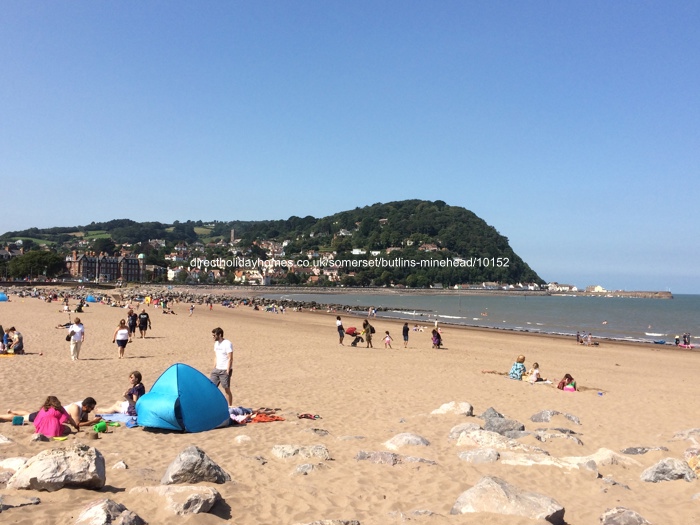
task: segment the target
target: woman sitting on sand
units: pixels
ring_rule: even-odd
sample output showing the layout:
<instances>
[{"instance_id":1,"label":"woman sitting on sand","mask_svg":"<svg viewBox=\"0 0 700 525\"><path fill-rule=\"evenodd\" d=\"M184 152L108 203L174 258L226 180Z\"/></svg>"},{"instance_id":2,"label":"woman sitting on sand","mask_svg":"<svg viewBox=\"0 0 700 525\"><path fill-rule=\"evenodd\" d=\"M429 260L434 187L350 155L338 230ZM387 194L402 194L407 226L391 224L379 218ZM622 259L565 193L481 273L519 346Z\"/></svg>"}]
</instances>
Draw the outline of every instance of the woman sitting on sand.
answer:
<instances>
[{"instance_id":1,"label":"woman sitting on sand","mask_svg":"<svg viewBox=\"0 0 700 525\"><path fill-rule=\"evenodd\" d=\"M106 409L98 409L95 411L99 414L112 414L116 413L136 416L137 414L135 406L139 398L145 394L145 388L142 382L142 374L138 371L133 371L129 377L132 386L123 394L125 401L118 401L113 405Z\"/></svg>"},{"instance_id":2,"label":"woman sitting on sand","mask_svg":"<svg viewBox=\"0 0 700 525\"><path fill-rule=\"evenodd\" d=\"M524 372L527 371L524 364L525 360L525 355L519 355L516 360L516 361L512 366L510 372L508 373L508 377L515 380L521 380Z\"/></svg>"},{"instance_id":3,"label":"woman sitting on sand","mask_svg":"<svg viewBox=\"0 0 700 525\"><path fill-rule=\"evenodd\" d=\"M13 421L14 417L24 417L24 421L33 423L35 427L36 433L42 434L48 437L59 437L70 433L70 429L66 425L67 422L78 430L78 426L75 421L67 412L58 399L54 396L48 396L42 407L36 412L30 412L22 410L9 410L7 415L0 416L0 421Z\"/></svg>"},{"instance_id":4,"label":"woman sitting on sand","mask_svg":"<svg viewBox=\"0 0 700 525\"><path fill-rule=\"evenodd\" d=\"M574 379L571 375L567 373L564 377L558 384L557 388L561 390L573 392L577 391L576 383Z\"/></svg>"}]
</instances>

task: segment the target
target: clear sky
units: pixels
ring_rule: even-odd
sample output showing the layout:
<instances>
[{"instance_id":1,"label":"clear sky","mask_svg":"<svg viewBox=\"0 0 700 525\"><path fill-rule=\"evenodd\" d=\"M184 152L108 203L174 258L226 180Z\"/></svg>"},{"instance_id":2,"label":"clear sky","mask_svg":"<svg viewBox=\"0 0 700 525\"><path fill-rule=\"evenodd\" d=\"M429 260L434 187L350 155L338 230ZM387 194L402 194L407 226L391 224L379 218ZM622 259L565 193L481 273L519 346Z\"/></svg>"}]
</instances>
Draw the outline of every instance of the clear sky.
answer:
<instances>
[{"instance_id":1,"label":"clear sky","mask_svg":"<svg viewBox=\"0 0 700 525\"><path fill-rule=\"evenodd\" d=\"M161 221L285 219L293 215L319 217L373 203L416 198L442 201L472 210L509 239L514 250L546 281L629 289L699 293L700 221L696 215L700 181L700 2L692 1L314 1L6 1L0 10L0 182L4 188L0 232L34 227L71 226L118 218Z\"/></svg>"}]
</instances>

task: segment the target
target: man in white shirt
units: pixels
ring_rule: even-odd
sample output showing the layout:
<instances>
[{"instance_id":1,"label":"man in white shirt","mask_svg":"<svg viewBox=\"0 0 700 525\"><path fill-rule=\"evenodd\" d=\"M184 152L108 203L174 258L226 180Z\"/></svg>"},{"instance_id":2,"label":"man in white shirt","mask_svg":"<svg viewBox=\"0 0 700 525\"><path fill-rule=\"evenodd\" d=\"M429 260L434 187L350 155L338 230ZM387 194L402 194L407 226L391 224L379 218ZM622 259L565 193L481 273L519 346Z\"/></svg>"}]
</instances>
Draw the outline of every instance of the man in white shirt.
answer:
<instances>
[{"instance_id":1,"label":"man in white shirt","mask_svg":"<svg viewBox=\"0 0 700 525\"><path fill-rule=\"evenodd\" d=\"M211 331L215 341L214 345L215 359L215 364L214 368L210 374L210 380L218 387L220 383L224 390L229 406L232 406L232 393L230 387L230 383L232 372L232 357L233 347L231 342L224 338L224 331L219 326Z\"/></svg>"},{"instance_id":2,"label":"man in white shirt","mask_svg":"<svg viewBox=\"0 0 700 525\"><path fill-rule=\"evenodd\" d=\"M69 328L70 340L70 344L71 360L78 360L82 343L85 338L85 334L84 327L80 319L76 317L73 322L73 323Z\"/></svg>"}]
</instances>

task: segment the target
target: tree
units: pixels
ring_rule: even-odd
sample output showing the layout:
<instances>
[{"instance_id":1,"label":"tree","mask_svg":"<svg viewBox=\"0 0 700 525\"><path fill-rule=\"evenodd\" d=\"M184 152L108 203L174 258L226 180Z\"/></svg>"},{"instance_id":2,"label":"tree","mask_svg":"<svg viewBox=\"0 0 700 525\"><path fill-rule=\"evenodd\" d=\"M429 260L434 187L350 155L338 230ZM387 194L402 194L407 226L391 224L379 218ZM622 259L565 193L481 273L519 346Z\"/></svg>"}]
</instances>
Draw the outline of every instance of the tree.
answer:
<instances>
[{"instance_id":1,"label":"tree","mask_svg":"<svg viewBox=\"0 0 700 525\"><path fill-rule=\"evenodd\" d=\"M8 265L8 274L13 277L19 277L44 275L48 277L53 277L65 273L66 270L64 258L52 252L38 251L32 251L21 256L13 258Z\"/></svg>"}]
</instances>

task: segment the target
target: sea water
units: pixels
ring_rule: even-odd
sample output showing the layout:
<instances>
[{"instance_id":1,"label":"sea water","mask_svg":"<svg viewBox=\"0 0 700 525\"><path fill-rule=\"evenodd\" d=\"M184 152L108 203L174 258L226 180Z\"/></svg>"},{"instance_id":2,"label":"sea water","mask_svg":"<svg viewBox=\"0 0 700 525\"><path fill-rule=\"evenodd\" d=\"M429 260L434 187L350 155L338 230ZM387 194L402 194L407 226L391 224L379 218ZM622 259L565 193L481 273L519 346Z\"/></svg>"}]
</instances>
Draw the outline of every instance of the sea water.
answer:
<instances>
[{"instance_id":1,"label":"sea water","mask_svg":"<svg viewBox=\"0 0 700 525\"><path fill-rule=\"evenodd\" d=\"M672 345L676 335L681 336L686 332L690 333L694 344L700 343L700 295L675 295L673 299L660 299L576 296L490 295L413 294L409 293L367 294L354 292L342 294L327 293L317 294L264 294L269 299L290 299L321 304L346 304L355 315L366 316L368 304L387 311L377 311L377 317L403 319L412 324L434 324L435 320L443 324L453 324L552 334L575 335L576 331L599 338L648 342L663 341Z\"/></svg>"}]
</instances>

